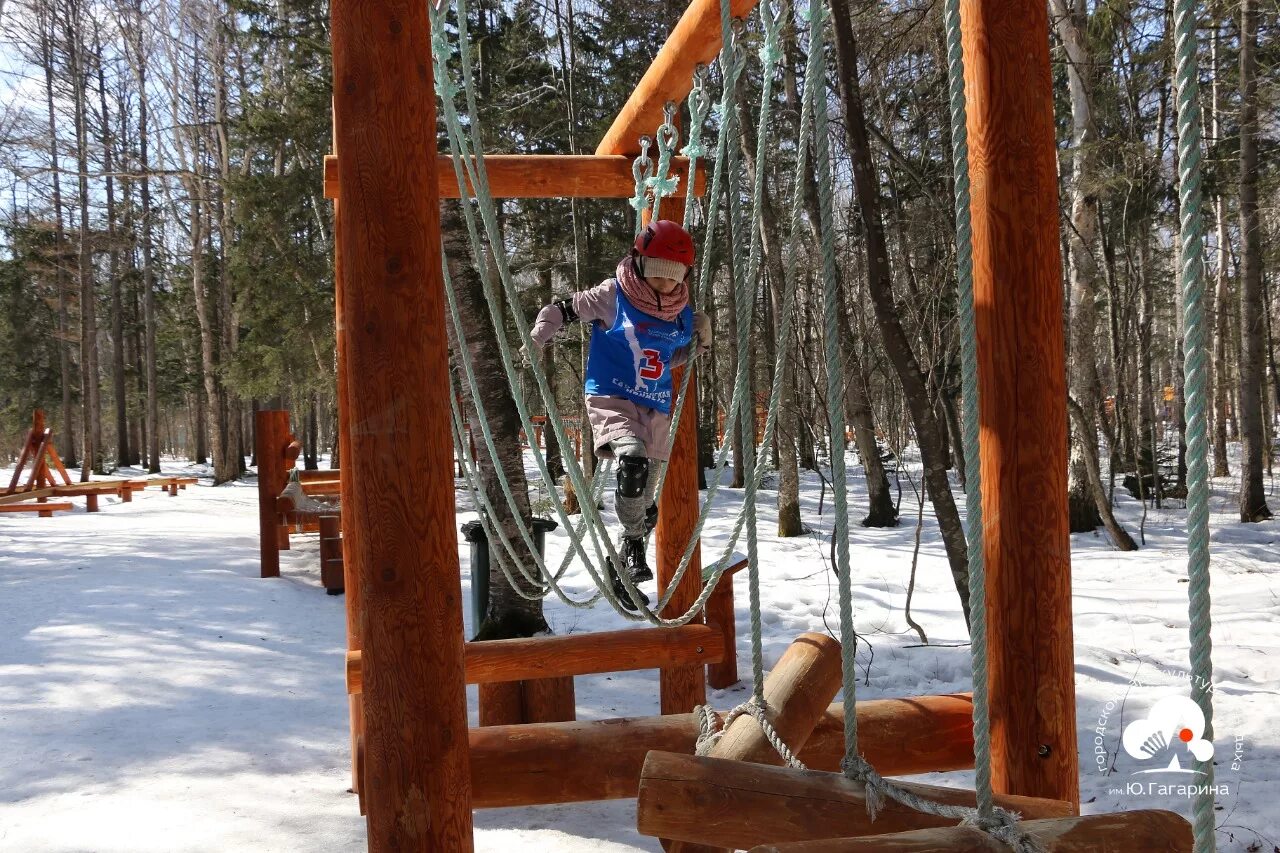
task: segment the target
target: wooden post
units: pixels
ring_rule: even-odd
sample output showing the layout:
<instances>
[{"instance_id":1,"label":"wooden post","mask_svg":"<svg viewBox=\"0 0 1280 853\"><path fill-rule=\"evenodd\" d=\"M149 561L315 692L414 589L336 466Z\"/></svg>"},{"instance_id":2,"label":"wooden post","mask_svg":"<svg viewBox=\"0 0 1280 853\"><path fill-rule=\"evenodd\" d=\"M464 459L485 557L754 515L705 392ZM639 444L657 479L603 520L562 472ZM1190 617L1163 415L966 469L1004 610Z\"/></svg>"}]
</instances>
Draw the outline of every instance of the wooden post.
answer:
<instances>
[{"instance_id":1,"label":"wooden post","mask_svg":"<svg viewBox=\"0 0 1280 853\"><path fill-rule=\"evenodd\" d=\"M255 452L258 462L258 499L259 503L261 578L280 576L278 514L276 510L276 500L286 484L282 453L288 436L288 412L281 410L259 410L255 416Z\"/></svg>"},{"instance_id":2,"label":"wooden post","mask_svg":"<svg viewBox=\"0 0 1280 853\"><path fill-rule=\"evenodd\" d=\"M962 11L972 187L973 253L980 389L983 493L994 789L1000 792L1079 802L1067 497L1067 427L1056 145L1047 7L1036 0L964 0Z\"/></svg>"},{"instance_id":3,"label":"wooden post","mask_svg":"<svg viewBox=\"0 0 1280 853\"><path fill-rule=\"evenodd\" d=\"M1086 816L1026 821L1020 827L1048 853L1155 853L1191 853L1193 846L1191 825L1182 817L1169 811L1142 810ZM958 826L890 834L803 842L767 844L754 848L750 853L922 853L944 850L954 853L1008 853L1010 847L987 833L972 827Z\"/></svg>"},{"instance_id":4,"label":"wooden post","mask_svg":"<svg viewBox=\"0 0 1280 853\"><path fill-rule=\"evenodd\" d=\"M86 505L86 511L90 513L95 513L99 511L99 497L97 493L85 493Z\"/></svg>"},{"instance_id":5,"label":"wooden post","mask_svg":"<svg viewBox=\"0 0 1280 853\"><path fill-rule=\"evenodd\" d=\"M468 853L473 849L466 699L463 672L463 618L452 467L447 338L445 333L435 115L429 20L425 5L397 0L381 3L335 0L331 6L335 144L342 161L338 212L346 379L351 439L343 468L345 530L358 532L358 585L363 613L365 766L362 781L371 851L428 850L438 853ZM350 392L358 376L360 393Z\"/></svg>"},{"instance_id":6,"label":"wooden post","mask_svg":"<svg viewBox=\"0 0 1280 853\"><path fill-rule=\"evenodd\" d=\"M335 254L335 324L338 406L338 438L342 465L339 471L341 503L349 507L356 498L354 478L350 475L352 454L350 371L346 340L346 329L344 312L343 260L341 232L340 201L334 200ZM359 652L362 647L360 628L362 614L360 585L362 552L358 546L360 530L348 523L342 533L342 546L346 624L347 652ZM359 757L362 753L363 721L363 699L361 695L350 695L349 700L349 717L352 760L352 791L360 795L361 813L364 814L364 800L360 787Z\"/></svg>"},{"instance_id":7,"label":"wooden post","mask_svg":"<svg viewBox=\"0 0 1280 853\"><path fill-rule=\"evenodd\" d=\"M955 821L918 812L887 798L873 823L868 815L865 787L840 774L787 768L744 762L653 751L648 754L642 773L637 804L637 827L641 834L737 850L771 842L809 840L905 831L920 828L954 826ZM1070 802L997 794L996 803L1031 819L1072 816L1075 806ZM975 792L900 781L900 787L937 802L975 807Z\"/></svg>"}]
</instances>

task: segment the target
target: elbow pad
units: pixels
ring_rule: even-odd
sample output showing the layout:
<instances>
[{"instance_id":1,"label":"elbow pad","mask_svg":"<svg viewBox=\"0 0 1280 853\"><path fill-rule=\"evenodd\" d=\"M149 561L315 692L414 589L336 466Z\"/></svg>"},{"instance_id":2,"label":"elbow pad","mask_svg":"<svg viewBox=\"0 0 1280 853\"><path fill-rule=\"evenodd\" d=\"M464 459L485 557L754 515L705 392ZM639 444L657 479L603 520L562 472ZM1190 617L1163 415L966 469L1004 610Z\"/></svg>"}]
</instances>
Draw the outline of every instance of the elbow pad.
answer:
<instances>
[{"instance_id":1,"label":"elbow pad","mask_svg":"<svg viewBox=\"0 0 1280 853\"><path fill-rule=\"evenodd\" d=\"M571 298L553 302L553 305L559 309L561 313L563 323L566 324L578 321L579 317L573 307Z\"/></svg>"}]
</instances>

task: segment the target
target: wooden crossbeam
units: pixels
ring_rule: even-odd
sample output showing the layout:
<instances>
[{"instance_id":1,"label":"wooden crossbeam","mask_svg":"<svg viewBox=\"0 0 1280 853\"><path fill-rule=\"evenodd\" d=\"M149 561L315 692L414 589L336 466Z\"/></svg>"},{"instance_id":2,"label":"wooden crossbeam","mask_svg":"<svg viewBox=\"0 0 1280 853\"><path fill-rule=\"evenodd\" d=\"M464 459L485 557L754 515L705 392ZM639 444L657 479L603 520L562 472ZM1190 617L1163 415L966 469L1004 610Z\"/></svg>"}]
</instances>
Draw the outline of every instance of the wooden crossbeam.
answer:
<instances>
[{"instance_id":1,"label":"wooden crossbeam","mask_svg":"<svg viewBox=\"0 0 1280 853\"><path fill-rule=\"evenodd\" d=\"M477 684L659 668L673 664L702 665L719 661L725 653L721 632L705 625L690 624L673 628L646 628L545 637L521 638L466 643L465 648L466 683ZM361 693L363 683L362 656L359 651L349 651L347 657L348 693Z\"/></svg>"},{"instance_id":2,"label":"wooden crossbeam","mask_svg":"<svg viewBox=\"0 0 1280 853\"><path fill-rule=\"evenodd\" d=\"M635 183L632 171L632 159L625 156L573 155L488 155L484 158L492 197L497 198L631 198ZM437 159L441 198L459 198L459 190L450 155L440 155ZM339 162L337 155L326 155L324 166L324 195L330 199L338 199ZM685 192L688 158L674 157L671 164L671 173L680 177L680 193ZM701 164L696 172L695 195L702 196L706 189L706 170Z\"/></svg>"},{"instance_id":3,"label":"wooden crossbeam","mask_svg":"<svg viewBox=\"0 0 1280 853\"><path fill-rule=\"evenodd\" d=\"M26 503L13 503L0 505L0 514L6 513L37 512L50 514L55 511L72 511L72 502L64 502Z\"/></svg>"},{"instance_id":4,"label":"wooden crossbeam","mask_svg":"<svg viewBox=\"0 0 1280 853\"><path fill-rule=\"evenodd\" d=\"M693 0L597 147L596 155L636 154L639 150L638 140L641 135L653 135L663 120L663 107L669 101L681 101L690 93L697 64L709 64L719 52L722 44L720 28L720 0ZM756 0L730 0L730 15L735 18L747 16L756 6Z\"/></svg>"}]
</instances>

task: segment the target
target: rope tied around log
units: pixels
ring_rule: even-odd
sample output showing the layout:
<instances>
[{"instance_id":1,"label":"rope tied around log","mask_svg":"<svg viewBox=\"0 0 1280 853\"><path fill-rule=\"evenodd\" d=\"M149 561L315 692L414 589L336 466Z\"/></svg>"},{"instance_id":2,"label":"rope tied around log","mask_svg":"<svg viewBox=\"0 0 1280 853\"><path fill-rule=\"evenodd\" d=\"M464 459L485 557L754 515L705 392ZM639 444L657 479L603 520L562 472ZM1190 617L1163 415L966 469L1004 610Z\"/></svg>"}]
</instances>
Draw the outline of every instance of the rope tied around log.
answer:
<instances>
[{"instance_id":1,"label":"rope tied around log","mask_svg":"<svg viewBox=\"0 0 1280 853\"><path fill-rule=\"evenodd\" d=\"M753 698L729 711L723 718L709 705L697 705L694 710L699 726L699 733L695 746L695 755L708 756L735 720L742 716L749 716L756 720L770 745L790 768L802 770L807 769L778 733L768 718L768 704L764 700Z\"/></svg>"}]
</instances>

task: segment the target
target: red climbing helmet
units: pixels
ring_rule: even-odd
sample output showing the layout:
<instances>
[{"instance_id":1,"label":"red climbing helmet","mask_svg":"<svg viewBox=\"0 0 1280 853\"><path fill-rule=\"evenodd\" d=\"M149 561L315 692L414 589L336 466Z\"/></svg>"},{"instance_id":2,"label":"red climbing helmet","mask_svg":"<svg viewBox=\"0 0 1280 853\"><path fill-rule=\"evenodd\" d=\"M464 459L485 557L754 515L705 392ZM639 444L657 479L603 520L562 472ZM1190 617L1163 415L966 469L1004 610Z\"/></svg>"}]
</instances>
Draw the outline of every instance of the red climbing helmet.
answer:
<instances>
[{"instance_id":1,"label":"red climbing helmet","mask_svg":"<svg viewBox=\"0 0 1280 853\"><path fill-rule=\"evenodd\" d=\"M687 267L694 266L695 254L693 240L689 233L678 223L668 220L659 220L648 224L637 237L634 246L636 252L643 257L659 258L674 261Z\"/></svg>"}]
</instances>

